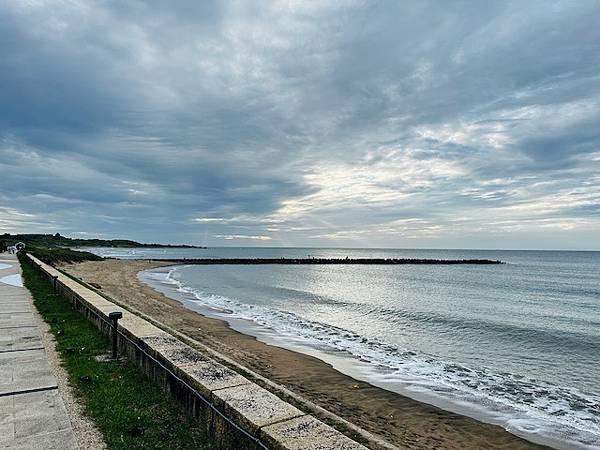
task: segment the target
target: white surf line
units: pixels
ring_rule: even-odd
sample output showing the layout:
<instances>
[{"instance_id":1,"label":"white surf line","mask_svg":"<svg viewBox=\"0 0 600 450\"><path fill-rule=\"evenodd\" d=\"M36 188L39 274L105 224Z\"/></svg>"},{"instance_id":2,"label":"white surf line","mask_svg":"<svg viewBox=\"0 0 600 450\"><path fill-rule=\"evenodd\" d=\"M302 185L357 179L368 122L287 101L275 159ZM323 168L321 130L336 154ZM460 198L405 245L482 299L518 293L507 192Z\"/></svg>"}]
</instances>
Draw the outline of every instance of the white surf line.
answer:
<instances>
[{"instance_id":1,"label":"white surf line","mask_svg":"<svg viewBox=\"0 0 600 450\"><path fill-rule=\"evenodd\" d=\"M9 285L17 287L23 287L23 283L20 274L12 274L14 275L10 275L0 278L0 282Z\"/></svg>"},{"instance_id":2,"label":"white surf line","mask_svg":"<svg viewBox=\"0 0 600 450\"><path fill-rule=\"evenodd\" d=\"M0 262L0 270L11 268L12 266L11 264L3 263L5 262Z\"/></svg>"}]
</instances>

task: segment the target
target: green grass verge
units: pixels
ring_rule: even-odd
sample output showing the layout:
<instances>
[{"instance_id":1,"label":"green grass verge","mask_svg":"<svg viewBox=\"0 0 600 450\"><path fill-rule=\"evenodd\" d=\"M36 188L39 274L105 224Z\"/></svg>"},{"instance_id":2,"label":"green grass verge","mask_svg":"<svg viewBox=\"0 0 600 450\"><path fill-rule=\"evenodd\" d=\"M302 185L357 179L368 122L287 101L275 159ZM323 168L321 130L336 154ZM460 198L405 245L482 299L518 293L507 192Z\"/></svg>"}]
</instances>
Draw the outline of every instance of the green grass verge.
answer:
<instances>
[{"instance_id":1,"label":"green grass verge","mask_svg":"<svg viewBox=\"0 0 600 450\"><path fill-rule=\"evenodd\" d=\"M24 284L31 292L35 306L48 324L57 342L57 348L76 394L85 406L87 412L95 421L110 449L209 449L208 439L201 427L184 413L178 405L131 362L97 362L95 356L109 353L111 341L74 309L68 301L54 294L51 285L40 276L23 254L19 256L23 273Z\"/></svg>"}]
</instances>

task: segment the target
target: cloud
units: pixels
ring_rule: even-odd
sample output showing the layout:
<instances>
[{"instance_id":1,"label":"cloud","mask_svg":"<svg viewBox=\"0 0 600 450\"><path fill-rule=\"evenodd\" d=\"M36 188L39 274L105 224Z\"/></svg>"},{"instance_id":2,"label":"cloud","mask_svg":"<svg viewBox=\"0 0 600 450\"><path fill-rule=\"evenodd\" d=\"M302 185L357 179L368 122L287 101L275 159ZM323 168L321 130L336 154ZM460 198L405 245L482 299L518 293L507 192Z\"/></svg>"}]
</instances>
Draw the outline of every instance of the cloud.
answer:
<instances>
[{"instance_id":1,"label":"cloud","mask_svg":"<svg viewBox=\"0 0 600 450\"><path fill-rule=\"evenodd\" d=\"M267 241L272 239L272 238L268 236L256 235L214 235L215 238L229 240L250 240Z\"/></svg>"},{"instance_id":2,"label":"cloud","mask_svg":"<svg viewBox=\"0 0 600 450\"><path fill-rule=\"evenodd\" d=\"M224 223L228 222L228 219L217 217L211 217L209 218L198 218L192 219L196 222L201 223Z\"/></svg>"},{"instance_id":3,"label":"cloud","mask_svg":"<svg viewBox=\"0 0 600 450\"><path fill-rule=\"evenodd\" d=\"M512 246L600 248L600 240L589 230L600 229L598 202L600 162L600 79L595 70L600 64L600 5L595 1L494 1L484 4L465 0L449 5L433 2L328 1L310 2L183 1L176 4L141 0L127 3L52 0L41 2L3 2L0 6L0 223L5 230L81 233L110 237L220 244L229 236L271 245L434 246Z\"/></svg>"}]
</instances>

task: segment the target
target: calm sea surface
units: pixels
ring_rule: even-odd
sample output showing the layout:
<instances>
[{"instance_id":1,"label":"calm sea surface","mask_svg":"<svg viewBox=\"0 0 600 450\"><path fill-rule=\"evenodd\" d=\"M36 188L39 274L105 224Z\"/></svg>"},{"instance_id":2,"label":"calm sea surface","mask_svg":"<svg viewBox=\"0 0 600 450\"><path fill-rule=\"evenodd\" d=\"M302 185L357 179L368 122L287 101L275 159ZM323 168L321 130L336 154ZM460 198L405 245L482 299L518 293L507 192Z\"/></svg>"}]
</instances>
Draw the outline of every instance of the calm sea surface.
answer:
<instances>
[{"instance_id":1,"label":"calm sea surface","mask_svg":"<svg viewBox=\"0 0 600 450\"><path fill-rule=\"evenodd\" d=\"M477 258L500 259L508 264L488 266L360 266L352 265L310 266L177 266L140 273L142 280L199 312L228 320L233 327L267 342L319 356L344 372L374 384L449 409L503 426L513 433L561 448L600 448L600 252L334 249L213 248L209 249L93 249L101 255L123 258L264 257L353 257Z\"/></svg>"}]
</instances>

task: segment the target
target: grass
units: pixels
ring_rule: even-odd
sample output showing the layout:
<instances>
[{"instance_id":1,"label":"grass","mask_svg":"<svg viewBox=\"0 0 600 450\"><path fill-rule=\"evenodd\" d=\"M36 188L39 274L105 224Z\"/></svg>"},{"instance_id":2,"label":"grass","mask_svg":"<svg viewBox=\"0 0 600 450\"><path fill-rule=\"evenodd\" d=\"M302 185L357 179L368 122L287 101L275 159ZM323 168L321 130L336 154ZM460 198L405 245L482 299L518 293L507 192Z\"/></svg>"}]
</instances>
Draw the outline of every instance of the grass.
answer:
<instances>
[{"instance_id":1,"label":"grass","mask_svg":"<svg viewBox=\"0 0 600 450\"><path fill-rule=\"evenodd\" d=\"M68 301L53 293L51 285L39 276L24 255L19 255L23 273L24 284L31 292L35 306L48 324L57 342L57 348L76 394L85 406L86 411L94 420L110 449L209 449L208 439L201 427L184 413L178 405L133 364L127 361L98 362L94 356L110 353L110 340L74 309Z\"/></svg>"}]
</instances>

